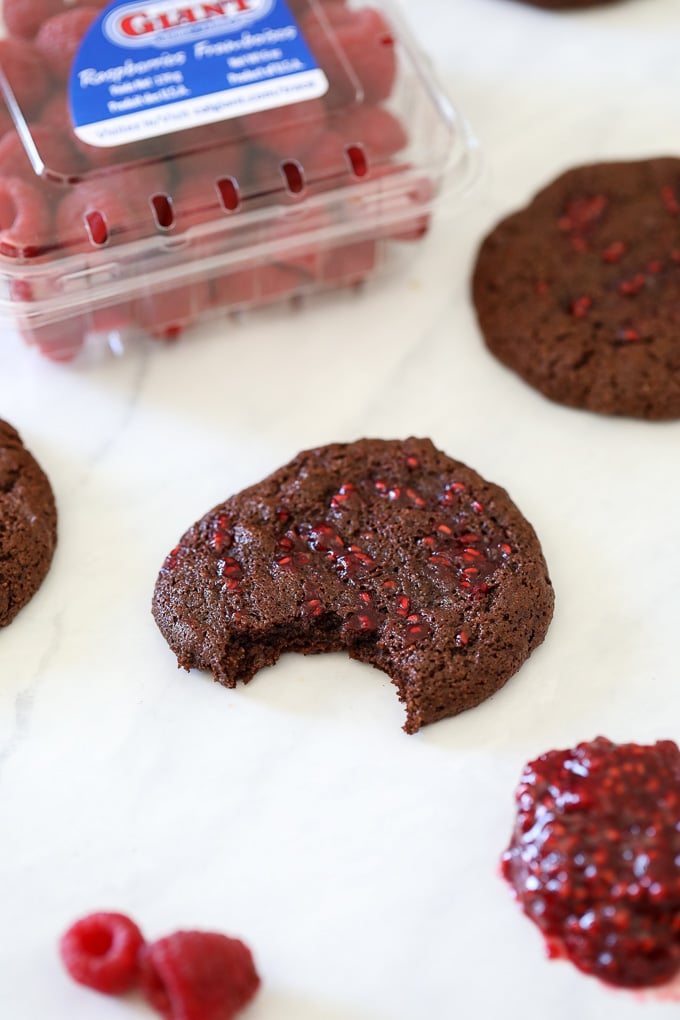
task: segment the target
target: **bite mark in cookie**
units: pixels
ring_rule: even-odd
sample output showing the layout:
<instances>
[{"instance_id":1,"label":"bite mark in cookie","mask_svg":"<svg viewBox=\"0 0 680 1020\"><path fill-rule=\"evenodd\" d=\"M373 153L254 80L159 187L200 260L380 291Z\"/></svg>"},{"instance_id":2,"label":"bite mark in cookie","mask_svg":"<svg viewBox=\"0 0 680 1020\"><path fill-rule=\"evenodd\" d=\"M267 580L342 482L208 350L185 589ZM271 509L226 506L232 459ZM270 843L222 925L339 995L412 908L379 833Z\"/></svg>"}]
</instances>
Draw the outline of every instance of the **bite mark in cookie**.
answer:
<instances>
[{"instance_id":1,"label":"bite mark in cookie","mask_svg":"<svg viewBox=\"0 0 680 1020\"><path fill-rule=\"evenodd\" d=\"M285 650L309 653L345 650L354 658L375 666L390 675L406 708L406 732L475 706L500 688L544 638L553 611L553 592L537 536L503 489L483 480L476 472L436 450L429 440L363 440L305 451L270 477L217 506L187 531L165 560L154 589L153 614L181 667L207 669L227 688L250 680L262 667L273 664Z\"/></svg>"}]
</instances>

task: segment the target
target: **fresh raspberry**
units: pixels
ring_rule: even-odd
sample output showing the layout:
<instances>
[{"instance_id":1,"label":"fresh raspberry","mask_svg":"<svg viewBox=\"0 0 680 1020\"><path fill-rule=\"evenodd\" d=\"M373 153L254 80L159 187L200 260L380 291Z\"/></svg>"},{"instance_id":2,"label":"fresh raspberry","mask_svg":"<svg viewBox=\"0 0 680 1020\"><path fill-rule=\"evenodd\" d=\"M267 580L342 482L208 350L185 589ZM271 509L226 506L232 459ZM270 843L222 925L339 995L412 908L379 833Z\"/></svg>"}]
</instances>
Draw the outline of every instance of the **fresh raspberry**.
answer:
<instances>
[{"instance_id":1,"label":"fresh raspberry","mask_svg":"<svg viewBox=\"0 0 680 1020\"><path fill-rule=\"evenodd\" d=\"M414 181L409 189L407 197L408 204L415 215L399 223L396 230L390 231L390 237L395 240L410 242L422 240L429 232L432 218L431 211L435 193L433 181L427 175L422 175Z\"/></svg>"},{"instance_id":2,"label":"fresh raspberry","mask_svg":"<svg viewBox=\"0 0 680 1020\"><path fill-rule=\"evenodd\" d=\"M249 153L243 171L239 180L239 188L242 195L249 198L267 195L285 190L285 183L280 170L281 161L271 153L263 150L252 148Z\"/></svg>"},{"instance_id":3,"label":"fresh raspberry","mask_svg":"<svg viewBox=\"0 0 680 1020\"><path fill-rule=\"evenodd\" d=\"M359 106L348 112L333 116L329 121L329 127L302 159L303 172L308 184L317 190L327 183L331 185L336 178L352 175L356 177L368 176L371 171L408 145L408 136L400 120L384 108ZM353 146L359 150L360 156L355 158L355 167L351 159ZM363 164L359 173L359 161Z\"/></svg>"},{"instance_id":4,"label":"fresh raspberry","mask_svg":"<svg viewBox=\"0 0 680 1020\"><path fill-rule=\"evenodd\" d=\"M301 17L309 12L312 0L288 0L288 5L292 13L297 17ZM346 4L346 0L316 0L323 5L335 4L345 6Z\"/></svg>"},{"instance_id":5,"label":"fresh raspberry","mask_svg":"<svg viewBox=\"0 0 680 1020\"><path fill-rule=\"evenodd\" d=\"M64 321L42 325L36 325L31 318L17 317L17 328L25 343L29 346L36 348L41 355L51 361L59 363L65 363L74 360L81 350L85 342L86 326L85 318L77 314Z\"/></svg>"},{"instance_id":6,"label":"fresh raspberry","mask_svg":"<svg viewBox=\"0 0 680 1020\"><path fill-rule=\"evenodd\" d=\"M241 941L220 934L195 931L181 931L145 946L140 955L141 975L141 988L148 1002L167 1020L231 1020L251 1001L261 984L250 951Z\"/></svg>"},{"instance_id":7,"label":"fresh raspberry","mask_svg":"<svg viewBox=\"0 0 680 1020\"><path fill-rule=\"evenodd\" d=\"M92 181L97 181L125 194L129 205L139 201L144 204L148 203L149 196L169 190L171 174L169 164L155 161L118 167L103 168L100 176L92 177Z\"/></svg>"},{"instance_id":8,"label":"fresh raspberry","mask_svg":"<svg viewBox=\"0 0 680 1020\"><path fill-rule=\"evenodd\" d=\"M126 240L136 237L148 237L156 231L155 218L152 208L151 201L154 196L167 194L170 189L170 169L167 163L154 162L152 163L133 164L120 168L111 168L110 172L104 172L100 180L125 195L129 209Z\"/></svg>"},{"instance_id":9,"label":"fresh raspberry","mask_svg":"<svg viewBox=\"0 0 680 1020\"><path fill-rule=\"evenodd\" d=\"M429 176L422 174L408 182L408 190L391 185L373 193L372 200L375 204L372 215L389 225L383 228L384 236L397 240L410 242L422 240L429 231L431 219L431 207L435 192L434 184ZM397 175L412 175L414 169L408 164L393 163L371 169L367 181L378 181Z\"/></svg>"},{"instance_id":10,"label":"fresh raspberry","mask_svg":"<svg viewBox=\"0 0 680 1020\"><path fill-rule=\"evenodd\" d=\"M381 162L406 148L408 144L408 136L402 122L386 108L361 105L335 117L333 121L333 129L343 137L345 145L358 144L365 149L369 163Z\"/></svg>"},{"instance_id":11,"label":"fresh raspberry","mask_svg":"<svg viewBox=\"0 0 680 1020\"><path fill-rule=\"evenodd\" d=\"M199 173L182 180L173 191L172 198L174 217L174 231L181 233L200 224L213 222L225 216L225 207L221 199L217 183L219 177L213 173Z\"/></svg>"},{"instance_id":12,"label":"fresh raspberry","mask_svg":"<svg viewBox=\"0 0 680 1020\"><path fill-rule=\"evenodd\" d=\"M319 277L325 283L349 287L357 285L372 275L376 268L379 248L373 239L334 246L322 254L320 261L320 268Z\"/></svg>"},{"instance_id":13,"label":"fresh raspberry","mask_svg":"<svg viewBox=\"0 0 680 1020\"><path fill-rule=\"evenodd\" d=\"M16 276L9 281L9 294L11 301L18 303L26 303L34 301L36 296L33 282L27 278Z\"/></svg>"},{"instance_id":14,"label":"fresh raspberry","mask_svg":"<svg viewBox=\"0 0 680 1020\"><path fill-rule=\"evenodd\" d=\"M98 912L83 918L72 925L60 939L60 952L62 960L71 977L77 982L106 994L119 994L131 988L137 979L139 954L144 944L143 936L134 922L124 915L116 913Z\"/></svg>"},{"instance_id":15,"label":"fresh raspberry","mask_svg":"<svg viewBox=\"0 0 680 1020\"><path fill-rule=\"evenodd\" d=\"M212 176L213 180L230 177L238 181L243 173L246 156L246 148L242 142L236 139L225 137L222 141L217 133L217 138L213 137L212 145L194 148L191 142L187 141L187 148L178 150L173 159L173 169L182 181L194 179L198 177Z\"/></svg>"},{"instance_id":16,"label":"fresh raspberry","mask_svg":"<svg viewBox=\"0 0 680 1020\"><path fill-rule=\"evenodd\" d=\"M64 0L18 0L4 0L2 13L5 25L10 35L27 39L32 39L39 30L42 24L52 17L64 12ZM109 0L78 0L70 3L70 8L88 6L102 8L107 4Z\"/></svg>"},{"instance_id":17,"label":"fresh raspberry","mask_svg":"<svg viewBox=\"0 0 680 1020\"><path fill-rule=\"evenodd\" d=\"M71 145L83 160L87 167L100 169L105 168L117 168L124 164L129 164L135 161L156 159L160 156L167 157L171 151L168 147L162 147L157 139L148 139L136 142L103 147L89 145L75 135L68 96L63 92L58 92L47 101L40 111L39 119L41 123L61 131L68 139Z\"/></svg>"},{"instance_id":18,"label":"fresh raspberry","mask_svg":"<svg viewBox=\"0 0 680 1020\"><path fill-rule=\"evenodd\" d=\"M346 178L349 173L349 168L345 146L345 138L335 130L331 129L325 131L316 141L314 145L305 155L301 161L302 170L306 183L316 191L336 186L338 178Z\"/></svg>"},{"instance_id":19,"label":"fresh raspberry","mask_svg":"<svg viewBox=\"0 0 680 1020\"><path fill-rule=\"evenodd\" d=\"M167 193L169 174L165 164L153 163L106 170L76 185L60 202L56 218L56 232L59 243L76 251L86 252L101 246L151 236L156 229L151 204L151 196Z\"/></svg>"},{"instance_id":20,"label":"fresh raspberry","mask_svg":"<svg viewBox=\"0 0 680 1020\"><path fill-rule=\"evenodd\" d=\"M150 292L135 302L133 314L135 321L151 336L159 340L174 340L198 319L209 304L210 290L207 280L175 287L170 290ZM158 224L175 233L181 233L201 223L214 221L224 215L213 174L203 174L180 184L171 196L160 192L152 197L152 206L156 206L156 219Z\"/></svg>"},{"instance_id":21,"label":"fresh raspberry","mask_svg":"<svg viewBox=\"0 0 680 1020\"><path fill-rule=\"evenodd\" d=\"M228 144L236 141L241 137L241 133L237 117L203 125L171 135L164 136L163 143L169 143L170 151L191 151L219 144Z\"/></svg>"},{"instance_id":22,"label":"fresh raspberry","mask_svg":"<svg viewBox=\"0 0 680 1020\"><path fill-rule=\"evenodd\" d=\"M340 108L356 98L357 84L349 75L340 54L350 66L361 90L360 98L367 104L374 104L388 98L394 88L397 66L393 35L382 13L370 6L354 10L336 1L323 6L323 19L312 9L301 21L303 33L320 66L328 76L330 87L326 100L328 107Z\"/></svg>"},{"instance_id":23,"label":"fresh raspberry","mask_svg":"<svg viewBox=\"0 0 680 1020\"><path fill-rule=\"evenodd\" d=\"M0 254L14 258L33 258L43 253L52 241L51 218L48 206L43 196L37 189L18 177L0 177Z\"/></svg>"},{"instance_id":24,"label":"fresh raspberry","mask_svg":"<svg viewBox=\"0 0 680 1020\"><path fill-rule=\"evenodd\" d=\"M32 39L45 21L51 17L63 11L63 0L20 0L4 0L2 14L7 31L10 35L26 39Z\"/></svg>"},{"instance_id":25,"label":"fresh raspberry","mask_svg":"<svg viewBox=\"0 0 680 1020\"><path fill-rule=\"evenodd\" d=\"M83 182L77 185L61 200L56 213L56 238L60 245L73 251L87 252L122 239L127 234L126 239L134 234L130 227L130 206L121 193L120 181L103 179Z\"/></svg>"},{"instance_id":26,"label":"fresh raspberry","mask_svg":"<svg viewBox=\"0 0 680 1020\"><path fill-rule=\"evenodd\" d=\"M41 355L55 362L66 362L74 359L83 346L88 326L84 315L70 315L67 320L47 323L36 321L35 308L31 305L40 298L33 280L16 276L10 282L10 297L14 307L16 328L26 344L37 349Z\"/></svg>"},{"instance_id":27,"label":"fresh raspberry","mask_svg":"<svg viewBox=\"0 0 680 1020\"><path fill-rule=\"evenodd\" d=\"M240 126L243 136L253 144L281 158L297 158L310 150L324 130L326 123L326 114L323 102L317 99L294 104L284 107L261 111L241 119Z\"/></svg>"},{"instance_id":28,"label":"fresh raspberry","mask_svg":"<svg viewBox=\"0 0 680 1020\"><path fill-rule=\"evenodd\" d=\"M174 340L199 319L209 304L210 290L208 282L200 280L194 283L178 285L168 290L153 290L135 302L133 313L134 320L146 333L158 340Z\"/></svg>"},{"instance_id":29,"label":"fresh raspberry","mask_svg":"<svg viewBox=\"0 0 680 1020\"><path fill-rule=\"evenodd\" d=\"M58 91L53 94L45 103L41 109L38 120L42 124L64 134L72 133L72 122L69 105L69 101L67 96L63 91Z\"/></svg>"},{"instance_id":30,"label":"fresh raspberry","mask_svg":"<svg viewBox=\"0 0 680 1020\"><path fill-rule=\"evenodd\" d=\"M0 44L0 63L24 116L30 118L39 110L47 95L50 87L49 76L42 57L30 43L20 39L1 39Z\"/></svg>"},{"instance_id":31,"label":"fresh raspberry","mask_svg":"<svg viewBox=\"0 0 680 1020\"><path fill-rule=\"evenodd\" d=\"M52 96L40 110L39 122L59 132L67 138L70 145L84 162L87 167L103 167L122 162L130 158L128 147L122 146L117 146L102 148L89 145L81 141L74 133L68 96L61 90Z\"/></svg>"},{"instance_id":32,"label":"fresh raspberry","mask_svg":"<svg viewBox=\"0 0 680 1020\"><path fill-rule=\"evenodd\" d=\"M64 82L68 81L73 60L80 46L81 41L87 30L99 13L95 7L79 7L51 17L41 25L35 40L35 46L45 61L52 75L59 81Z\"/></svg>"},{"instance_id":33,"label":"fresh raspberry","mask_svg":"<svg viewBox=\"0 0 680 1020\"><path fill-rule=\"evenodd\" d=\"M238 310L250 307L255 307L279 300L296 292L300 284L299 274L272 264L266 264L235 271L215 278L212 282L212 305L223 310Z\"/></svg>"},{"instance_id":34,"label":"fresh raspberry","mask_svg":"<svg viewBox=\"0 0 680 1020\"><path fill-rule=\"evenodd\" d=\"M247 198L278 195L287 192L296 196L305 192L308 187L316 185L317 181L325 182L329 176L335 177L349 173L341 140L331 132L324 131L311 150L305 154L300 153L298 158L282 159L270 151L253 147L249 155L239 182L240 192ZM319 157L314 158L313 153L319 153Z\"/></svg>"},{"instance_id":35,"label":"fresh raspberry","mask_svg":"<svg viewBox=\"0 0 680 1020\"><path fill-rule=\"evenodd\" d=\"M0 101L0 138L9 131L14 129L14 122L4 102Z\"/></svg>"},{"instance_id":36,"label":"fresh raspberry","mask_svg":"<svg viewBox=\"0 0 680 1020\"><path fill-rule=\"evenodd\" d=\"M164 154L174 157L199 152L224 146L230 146L239 141L241 137L241 133L238 121L234 118L197 127L163 136L157 140Z\"/></svg>"},{"instance_id":37,"label":"fresh raspberry","mask_svg":"<svg viewBox=\"0 0 680 1020\"><path fill-rule=\"evenodd\" d=\"M268 240L275 246L273 259L276 263L297 267L302 271L312 275L316 273L320 239L332 226L332 216L323 209L303 206L292 209L287 216L281 216L272 223L268 233Z\"/></svg>"},{"instance_id":38,"label":"fresh raspberry","mask_svg":"<svg viewBox=\"0 0 680 1020\"><path fill-rule=\"evenodd\" d=\"M213 284L214 304L225 308L263 305L302 293L311 287L322 274L322 252L319 238L330 226L330 216L323 210L301 206L293 209L293 215L281 217L274 221L263 238L270 245L272 252L270 260L217 278Z\"/></svg>"},{"instance_id":39,"label":"fresh raspberry","mask_svg":"<svg viewBox=\"0 0 680 1020\"><path fill-rule=\"evenodd\" d=\"M45 170L57 175L67 177L77 176L83 166L67 138L59 130L40 123L30 125L30 133L39 156L44 164ZM43 173L40 167L34 168L29 159L25 146L16 131L10 131L0 139L0 174L4 176L19 176L35 183L37 174Z\"/></svg>"},{"instance_id":40,"label":"fresh raspberry","mask_svg":"<svg viewBox=\"0 0 680 1020\"><path fill-rule=\"evenodd\" d=\"M102 147L89 145L76 136L71 126L72 142L73 146L83 159L88 167L93 169L116 168L123 164L140 157L144 158L150 154L149 147L136 143Z\"/></svg>"},{"instance_id":41,"label":"fresh raspberry","mask_svg":"<svg viewBox=\"0 0 680 1020\"><path fill-rule=\"evenodd\" d=\"M118 332L128 329L132 323L132 312L133 300L129 298L123 300L113 304L91 309L89 313L89 329L92 333L109 334L113 332Z\"/></svg>"}]
</instances>

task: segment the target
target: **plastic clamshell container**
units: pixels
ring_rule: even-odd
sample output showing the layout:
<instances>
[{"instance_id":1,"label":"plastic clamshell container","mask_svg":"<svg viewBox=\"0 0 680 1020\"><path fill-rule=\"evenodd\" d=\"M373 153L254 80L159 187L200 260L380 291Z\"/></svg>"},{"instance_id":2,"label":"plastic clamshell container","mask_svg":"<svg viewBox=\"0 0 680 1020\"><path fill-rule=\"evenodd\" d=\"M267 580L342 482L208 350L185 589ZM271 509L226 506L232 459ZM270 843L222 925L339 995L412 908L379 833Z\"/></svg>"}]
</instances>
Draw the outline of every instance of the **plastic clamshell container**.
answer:
<instances>
[{"instance_id":1,"label":"plastic clamshell container","mask_svg":"<svg viewBox=\"0 0 680 1020\"><path fill-rule=\"evenodd\" d=\"M466 124L439 87L424 56L393 9L381 0L216 0L211 3L75 0L2 0L3 37L0 43L0 132L0 317L48 358L67 361L100 342L115 349L129 336L173 339L197 321L336 288L355 286L388 270L405 246L417 246L443 193L463 195L474 177L477 149Z\"/></svg>"}]
</instances>

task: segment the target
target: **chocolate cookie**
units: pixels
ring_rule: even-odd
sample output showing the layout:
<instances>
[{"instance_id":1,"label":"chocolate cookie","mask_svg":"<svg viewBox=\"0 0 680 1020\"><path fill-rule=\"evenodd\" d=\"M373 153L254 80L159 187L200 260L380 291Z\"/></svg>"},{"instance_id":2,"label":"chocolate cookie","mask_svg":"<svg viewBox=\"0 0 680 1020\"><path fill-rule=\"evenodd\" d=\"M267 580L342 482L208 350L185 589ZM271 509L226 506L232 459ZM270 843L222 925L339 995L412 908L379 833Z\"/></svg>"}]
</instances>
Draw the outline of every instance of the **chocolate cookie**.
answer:
<instances>
[{"instance_id":1,"label":"chocolate cookie","mask_svg":"<svg viewBox=\"0 0 680 1020\"><path fill-rule=\"evenodd\" d=\"M496 357L549 398L566 405L604 413L648 419L672 419L680 416L680 160L672 157L578 167L568 171L539 193L527 207L501 222L483 242L474 273L473 294L479 320L487 345Z\"/></svg>"},{"instance_id":2,"label":"chocolate cookie","mask_svg":"<svg viewBox=\"0 0 680 1020\"><path fill-rule=\"evenodd\" d=\"M617 0L522 0L522 2L535 6L550 10L575 9L579 9L606 5L619 1Z\"/></svg>"},{"instance_id":3,"label":"chocolate cookie","mask_svg":"<svg viewBox=\"0 0 680 1020\"><path fill-rule=\"evenodd\" d=\"M553 592L537 536L504 491L434 448L429 440L410 439L403 441L364 440L306 451L266 479L216 507L188 530L165 560L155 587L152 613L182 667L211 670L216 680L228 687L250 680L260 668L275 663L284 651L315 653L345 649L354 658L375 666L390 675L406 708L406 733L479 704L500 688L544 638L553 611Z\"/></svg>"},{"instance_id":4,"label":"chocolate cookie","mask_svg":"<svg viewBox=\"0 0 680 1020\"><path fill-rule=\"evenodd\" d=\"M48 571L56 544L56 509L51 486L46 476L31 454L26 450L16 430L0 419L0 626L8 625L37 591Z\"/></svg>"}]
</instances>

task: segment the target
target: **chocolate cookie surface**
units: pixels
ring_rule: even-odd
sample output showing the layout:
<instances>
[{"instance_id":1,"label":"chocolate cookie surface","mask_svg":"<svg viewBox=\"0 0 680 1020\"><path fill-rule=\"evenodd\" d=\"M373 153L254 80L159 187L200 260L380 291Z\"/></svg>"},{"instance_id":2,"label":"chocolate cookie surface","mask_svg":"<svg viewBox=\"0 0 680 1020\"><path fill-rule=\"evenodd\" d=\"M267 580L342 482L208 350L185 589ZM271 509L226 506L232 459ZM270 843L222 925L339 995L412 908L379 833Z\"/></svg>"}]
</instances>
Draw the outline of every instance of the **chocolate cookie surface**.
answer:
<instances>
[{"instance_id":1,"label":"chocolate cookie surface","mask_svg":"<svg viewBox=\"0 0 680 1020\"><path fill-rule=\"evenodd\" d=\"M523 0L521 1L532 6L539 7L550 10L557 10L578 9L603 6L620 1L618 0Z\"/></svg>"},{"instance_id":2,"label":"chocolate cookie surface","mask_svg":"<svg viewBox=\"0 0 680 1020\"><path fill-rule=\"evenodd\" d=\"M527 207L502 221L482 243L474 273L473 294L479 322L488 347L496 357L551 400L601 413L648 419L680 418L680 159L662 158L631 162L599 164L570 169L539 193Z\"/></svg>"},{"instance_id":3,"label":"chocolate cookie surface","mask_svg":"<svg viewBox=\"0 0 680 1020\"><path fill-rule=\"evenodd\" d=\"M26 450L16 430L0 419L0 626L8 625L39 588L50 566L56 543L57 514L52 489L46 476L31 454Z\"/></svg>"},{"instance_id":4,"label":"chocolate cookie surface","mask_svg":"<svg viewBox=\"0 0 680 1020\"><path fill-rule=\"evenodd\" d=\"M227 688L250 680L260 668L274 663L284 651L313 653L346 649L351 657L375 666L390 675L406 708L406 732L477 705L500 688L544 638L553 611L553 592L537 536L504 491L434 448L430 440L363 440L306 451L269 477L213 509L185 533L160 570L153 598L153 615L182 667L207 669Z\"/></svg>"}]
</instances>

